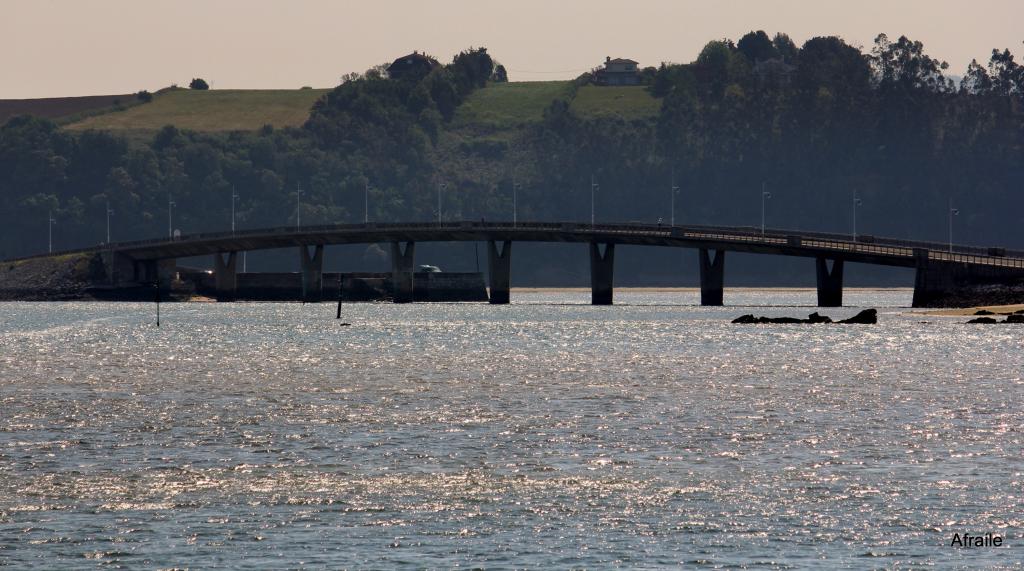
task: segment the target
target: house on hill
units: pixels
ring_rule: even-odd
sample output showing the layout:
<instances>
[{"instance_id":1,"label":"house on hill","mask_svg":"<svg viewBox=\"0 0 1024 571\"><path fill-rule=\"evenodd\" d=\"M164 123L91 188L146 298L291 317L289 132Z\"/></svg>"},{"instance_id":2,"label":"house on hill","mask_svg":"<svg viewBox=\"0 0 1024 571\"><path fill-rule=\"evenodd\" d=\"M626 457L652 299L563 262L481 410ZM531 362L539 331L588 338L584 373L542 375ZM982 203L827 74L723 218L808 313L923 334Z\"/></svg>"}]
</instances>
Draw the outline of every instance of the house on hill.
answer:
<instances>
[{"instance_id":1,"label":"house on hill","mask_svg":"<svg viewBox=\"0 0 1024 571\"><path fill-rule=\"evenodd\" d=\"M596 71L595 76L595 84L600 85L612 86L619 85L640 85L640 76L638 66L638 62L628 59L606 57L604 68Z\"/></svg>"},{"instance_id":2,"label":"house on hill","mask_svg":"<svg viewBox=\"0 0 1024 571\"><path fill-rule=\"evenodd\" d=\"M409 78L418 79L425 76L440 65L436 60L425 54L414 51L414 52L396 59L392 63L387 69L389 77L393 79L404 79Z\"/></svg>"}]
</instances>

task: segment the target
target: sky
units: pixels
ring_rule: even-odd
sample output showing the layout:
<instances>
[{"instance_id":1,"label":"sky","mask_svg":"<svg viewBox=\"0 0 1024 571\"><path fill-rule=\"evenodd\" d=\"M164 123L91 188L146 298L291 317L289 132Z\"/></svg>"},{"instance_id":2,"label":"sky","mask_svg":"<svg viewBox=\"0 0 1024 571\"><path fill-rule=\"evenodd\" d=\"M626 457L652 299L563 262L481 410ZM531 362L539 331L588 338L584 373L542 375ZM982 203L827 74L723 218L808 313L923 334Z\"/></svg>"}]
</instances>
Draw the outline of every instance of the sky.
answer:
<instances>
[{"instance_id":1,"label":"sky","mask_svg":"<svg viewBox=\"0 0 1024 571\"><path fill-rule=\"evenodd\" d=\"M973 57L986 63L993 48L1009 48L1021 61L1024 57L1024 0L763 0L759 1L579 0L441 0L425 1L373 0L351 1L305 0L0 0L0 99L131 93L145 88L151 91L173 84L186 86L193 77L204 77L214 89L334 87L343 74L362 71L415 50L424 51L447 63L460 50L482 46L509 70L510 81L567 79L601 64L606 56L631 58L645 65L692 61L708 40L724 38L737 39L750 30L787 33L798 45L815 36L836 35L868 51L881 31L894 39L902 35L923 42L927 54L950 63L949 74L960 75Z\"/></svg>"}]
</instances>

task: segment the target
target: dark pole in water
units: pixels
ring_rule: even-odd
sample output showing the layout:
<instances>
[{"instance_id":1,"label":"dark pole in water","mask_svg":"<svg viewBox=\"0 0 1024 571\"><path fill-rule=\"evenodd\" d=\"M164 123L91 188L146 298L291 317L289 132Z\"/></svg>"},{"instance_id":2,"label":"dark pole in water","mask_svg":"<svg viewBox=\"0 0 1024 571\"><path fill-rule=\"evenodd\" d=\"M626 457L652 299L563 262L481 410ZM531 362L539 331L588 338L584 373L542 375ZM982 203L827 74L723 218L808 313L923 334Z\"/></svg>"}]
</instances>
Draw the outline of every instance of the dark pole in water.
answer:
<instances>
[{"instance_id":1,"label":"dark pole in water","mask_svg":"<svg viewBox=\"0 0 1024 571\"><path fill-rule=\"evenodd\" d=\"M480 268L479 263L478 242L474 242L475 258L476 268L476 272L478 272L479 274Z\"/></svg>"},{"instance_id":2,"label":"dark pole in water","mask_svg":"<svg viewBox=\"0 0 1024 571\"><path fill-rule=\"evenodd\" d=\"M157 317L156 322L156 326L160 328L160 291L159 278L154 282L155 292L156 314Z\"/></svg>"},{"instance_id":3,"label":"dark pole in water","mask_svg":"<svg viewBox=\"0 0 1024 571\"><path fill-rule=\"evenodd\" d=\"M341 316L342 300L343 277L339 272L339 280L338 301L336 319L340 319Z\"/></svg>"}]
</instances>

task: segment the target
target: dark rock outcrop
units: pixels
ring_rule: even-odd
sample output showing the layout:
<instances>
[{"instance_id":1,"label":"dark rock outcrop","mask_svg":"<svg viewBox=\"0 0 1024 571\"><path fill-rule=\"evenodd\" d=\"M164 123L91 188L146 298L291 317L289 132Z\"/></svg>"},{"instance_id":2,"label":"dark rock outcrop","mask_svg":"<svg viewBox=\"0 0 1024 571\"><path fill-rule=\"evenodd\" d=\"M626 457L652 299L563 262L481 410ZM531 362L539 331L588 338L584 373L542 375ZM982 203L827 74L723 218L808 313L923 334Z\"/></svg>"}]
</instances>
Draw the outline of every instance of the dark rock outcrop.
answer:
<instances>
[{"instance_id":1,"label":"dark rock outcrop","mask_svg":"<svg viewBox=\"0 0 1024 571\"><path fill-rule=\"evenodd\" d=\"M966 323L973 324L994 324L999 322L991 317L978 317L969 321Z\"/></svg>"},{"instance_id":2,"label":"dark rock outcrop","mask_svg":"<svg viewBox=\"0 0 1024 571\"><path fill-rule=\"evenodd\" d=\"M764 316L755 317L751 314L745 314L733 320L732 323L737 324L808 324L833 323L833 319L815 312L809 315L807 319L802 319L790 317L777 317L773 318ZM867 309L848 319L839 321L838 323L851 324L873 324L877 323L877 310L873 309Z\"/></svg>"},{"instance_id":3,"label":"dark rock outcrop","mask_svg":"<svg viewBox=\"0 0 1024 571\"><path fill-rule=\"evenodd\" d=\"M833 322L831 318L826 316L819 315L816 311L808 316L808 321L811 323L831 323Z\"/></svg>"},{"instance_id":4,"label":"dark rock outcrop","mask_svg":"<svg viewBox=\"0 0 1024 571\"><path fill-rule=\"evenodd\" d=\"M979 316L994 315L994 312L988 310L982 309L975 311L974 315Z\"/></svg>"},{"instance_id":5,"label":"dark rock outcrop","mask_svg":"<svg viewBox=\"0 0 1024 571\"><path fill-rule=\"evenodd\" d=\"M1024 314L1019 314L1015 313L1013 314L1007 314L1007 318L1002 321L998 321L994 318L990 317L977 317L966 322L969 324L1024 324Z\"/></svg>"},{"instance_id":6,"label":"dark rock outcrop","mask_svg":"<svg viewBox=\"0 0 1024 571\"><path fill-rule=\"evenodd\" d=\"M838 322L842 324L877 324L877 309L866 309L852 317Z\"/></svg>"}]
</instances>

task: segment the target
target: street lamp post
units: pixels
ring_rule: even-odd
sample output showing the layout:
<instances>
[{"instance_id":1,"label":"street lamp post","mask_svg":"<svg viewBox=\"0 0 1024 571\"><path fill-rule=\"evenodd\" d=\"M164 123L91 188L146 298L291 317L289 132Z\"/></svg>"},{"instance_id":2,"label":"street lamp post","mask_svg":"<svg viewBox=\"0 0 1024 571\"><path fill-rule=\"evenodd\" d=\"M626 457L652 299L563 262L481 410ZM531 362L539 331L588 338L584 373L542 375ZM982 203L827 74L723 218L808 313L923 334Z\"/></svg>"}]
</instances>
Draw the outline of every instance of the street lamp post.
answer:
<instances>
[{"instance_id":1,"label":"street lamp post","mask_svg":"<svg viewBox=\"0 0 1024 571\"><path fill-rule=\"evenodd\" d=\"M762 191L761 195L762 199L761 220L761 228L762 238L766 237L765 236L765 222L766 200L771 199L771 193L765 190L765 184L763 181L762 186Z\"/></svg>"},{"instance_id":2,"label":"street lamp post","mask_svg":"<svg viewBox=\"0 0 1024 571\"><path fill-rule=\"evenodd\" d=\"M176 202L173 201L170 192L168 195L168 235L169 239L173 238L173 228L172 217L173 207L176 206Z\"/></svg>"},{"instance_id":3,"label":"street lamp post","mask_svg":"<svg viewBox=\"0 0 1024 571\"><path fill-rule=\"evenodd\" d=\"M856 242L857 240L857 211L858 207L860 207L862 203L861 199L858 198L856 189L854 189L853 196L853 241Z\"/></svg>"},{"instance_id":4,"label":"street lamp post","mask_svg":"<svg viewBox=\"0 0 1024 571\"><path fill-rule=\"evenodd\" d=\"M114 214L114 210L110 209L109 200L106 200L106 243L109 244L111 243L111 238L110 217Z\"/></svg>"},{"instance_id":5,"label":"street lamp post","mask_svg":"<svg viewBox=\"0 0 1024 571\"><path fill-rule=\"evenodd\" d=\"M953 217L959 215L959 210L952 207L952 201L950 197L949 202L948 231L949 247L949 252L952 253L953 251Z\"/></svg>"},{"instance_id":6,"label":"street lamp post","mask_svg":"<svg viewBox=\"0 0 1024 571\"><path fill-rule=\"evenodd\" d=\"M441 226L442 224L442 191L447 188L447 183L439 183L437 189L438 187L438 194L437 213L438 225Z\"/></svg>"},{"instance_id":7,"label":"street lamp post","mask_svg":"<svg viewBox=\"0 0 1024 571\"><path fill-rule=\"evenodd\" d=\"M595 193L599 188L599 184L595 183L593 175L591 175L591 226L593 231L595 224Z\"/></svg>"},{"instance_id":8,"label":"street lamp post","mask_svg":"<svg viewBox=\"0 0 1024 571\"><path fill-rule=\"evenodd\" d=\"M296 226L297 230L301 230L301 196L304 191L300 187L299 183L297 183L296 188L297 207L296 212Z\"/></svg>"},{"instance_id":9,"label":"street lamp post","mask_svg":"<svg viewBox=\"0 0 1024 571\"><path fill-rule=\"evenodd\" d=\"M370 187L368 179L364 183L364 224L368 224L368 199Z\"/></svg>"},{"instance_id":10,"label":"street lamp post","mask_svg":"<svg viewBox=\"0 0 1024 571\"><path fill-rule=\"evenodd\" d=\"M241 197L238 192L234 191L234 186L232 183L231 188L231 235L234 236L234 202L238 201ZM242 253L242 273L246 273L246 253L244 250Z\"/></svg>"},{"instance_id":11,"label":"street lamp post","mask_svg":"<svg viewBox=\"0 0 1024 571\"><path fill-rule=\"evenodd\" d=\"M513 209L513 227L516 227L517 223L517 193L520 186L513 177L512 187L513 193L513 203L512 201Z\"/></svg>"},{"instance_id":12,"label":"street lamp post","mask_svg":"<svg viewBox=\"0 0 1024 571\"><path fill-rule=\"evenodd\" d=\"M231 203L231 231L233 236L236 230L236 202L240 197L236 192L235 188L236 187L232 186Z\"/></svg>"},{"instance_id":13,"label":"street lamp post","mask_svg":"<svg viewBox=\"0 0 1024 571\"><path fill-rule=\"evenodd\" d=\"M675 197L677 193L680 189L680 187L676 186L674 180L674 167L672 171L670 187L670 226L675 227Z\"/></svg>"},{"instance_id":14,"label":"street lamp post","mask_svg":"<svg viewBox=\"0 0 1024 571\"><path fill-rule=\"evenodd\" d=\"M52 215L52 210L48 212L48 252L52 254L53 248L52 229L56 222Z\"/></svg>"}]
</instances>

